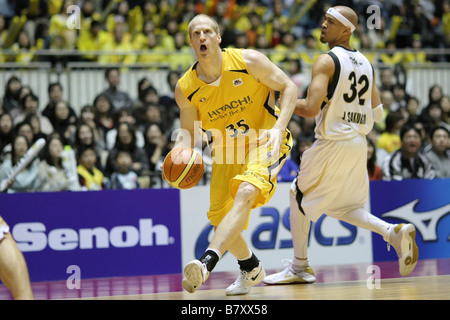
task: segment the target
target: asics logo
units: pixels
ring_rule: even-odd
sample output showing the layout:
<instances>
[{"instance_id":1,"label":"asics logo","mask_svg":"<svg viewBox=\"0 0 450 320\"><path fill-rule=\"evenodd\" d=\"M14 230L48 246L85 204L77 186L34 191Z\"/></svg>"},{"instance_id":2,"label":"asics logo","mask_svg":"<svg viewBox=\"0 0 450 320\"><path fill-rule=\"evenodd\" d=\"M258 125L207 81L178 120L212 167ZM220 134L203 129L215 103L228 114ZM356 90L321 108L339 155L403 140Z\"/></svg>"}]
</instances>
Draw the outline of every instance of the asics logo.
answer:
<instances>
[{"instance_id":1,"label":"asics logo","mask_svg":"<svg viewBox=\"0 0 450 320\"><path fill-rule=\"evenodd\" d=\"M439 208L428 211L422 212L418 212L414 210L416 206L420 199L417 199L406 204L391 211L385 213L381 216L384 217L395 218L410 222L418 229L421 234L424 241L437 241L437 226L439 221L445 216L450 213L450 203L446 205Z\"/></svg>"}]
</instances>

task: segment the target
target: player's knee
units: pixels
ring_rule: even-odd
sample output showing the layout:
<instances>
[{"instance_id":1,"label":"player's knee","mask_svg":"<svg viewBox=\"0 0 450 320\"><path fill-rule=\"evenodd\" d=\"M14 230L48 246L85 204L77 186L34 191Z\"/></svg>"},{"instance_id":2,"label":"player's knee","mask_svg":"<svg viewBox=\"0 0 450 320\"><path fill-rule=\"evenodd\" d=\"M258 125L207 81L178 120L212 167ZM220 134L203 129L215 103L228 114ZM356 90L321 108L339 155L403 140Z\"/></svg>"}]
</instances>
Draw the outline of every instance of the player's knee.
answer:
<instances>
[{"instance_id":1,"label":"player's knee","mask_svg":"<svg viewBox=\"0 0 450 320\"><path fill-rule=\"evenodd\" d=\"M251 184L246 182L242 182L240 186L236 195L236 198L251 205L252 205L254 201L260 192L258 188Z\"/></svg>"}]
</instances>

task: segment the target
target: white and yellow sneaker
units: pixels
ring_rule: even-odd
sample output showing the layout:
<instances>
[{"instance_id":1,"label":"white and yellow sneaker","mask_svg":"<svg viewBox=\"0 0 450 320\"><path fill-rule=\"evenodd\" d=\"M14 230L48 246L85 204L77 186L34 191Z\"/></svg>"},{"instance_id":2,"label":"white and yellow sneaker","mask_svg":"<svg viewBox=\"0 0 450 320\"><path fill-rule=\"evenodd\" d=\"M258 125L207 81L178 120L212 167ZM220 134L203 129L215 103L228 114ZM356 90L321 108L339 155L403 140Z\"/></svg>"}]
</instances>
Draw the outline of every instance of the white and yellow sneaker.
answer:
<instances>
[{"instance_id":1,"label":"white and yellow sneaker","mask_svg":"<svg viewBox=\"0 0 450 320\"><path fill-rule=\"evenodd\" d=\"M399 259L399 271L402 276L406 276L413 271L418 261L419 254L419 250L415 241L416 232L415 227L411 224L400 224L393 227L390 231L388 245L388 250L390 249L390 245L392 245L396 251Z\"/></svg>"},{"instance_id":2,"label":"white and yellow sneaker","mask_svg":"<svg viewBox=\"0 0 450 320\"><path fill-rule=\"evenodd\" d=\"M263 267L261 262L259 262L259 265L249 272L241 269L240 274L235 282L229 286L226 290L226 296L243 295L249 293L252 287L260 283L264 278L266 274Z\"/></svg>"},{"instance_id":3,"label":"white and yellow sneaker","mask_svg":"<svg viewBox=\"0 0 450 320\"><path fill-rule=\"evenodd\" d=\"M285 267L282 271L265 277L263 281L264 283L273 285L276 284L298 284L315 283L316 279L313 269L307 264L305 268L298 271L293 268L293 260L282 260Z\"/></svg>"},{"instance_id":4,"label":"white and yellow sneaker","mask_svg":"<svg viewBox=\"0 0 450 320\"><path fill-rule=\"evenodd\" d=\"M194 259L185 266L184 271L184 278L182 281L182 285L185 290L190 293L194 293L207 279L209 275L209 271L207 269L206 265L199 260Z\"/></svg>"}]
</instances>

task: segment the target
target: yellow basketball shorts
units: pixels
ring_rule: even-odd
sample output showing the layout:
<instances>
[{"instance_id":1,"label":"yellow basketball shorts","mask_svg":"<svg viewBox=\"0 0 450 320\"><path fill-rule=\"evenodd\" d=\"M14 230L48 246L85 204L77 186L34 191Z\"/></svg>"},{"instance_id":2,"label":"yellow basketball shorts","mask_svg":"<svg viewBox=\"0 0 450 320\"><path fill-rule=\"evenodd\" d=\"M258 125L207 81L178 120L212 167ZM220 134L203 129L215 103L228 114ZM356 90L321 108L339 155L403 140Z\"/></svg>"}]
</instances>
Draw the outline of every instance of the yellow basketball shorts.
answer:
<instances>
[{"instance_id":1,"label":"yellow basketball shorts","mask_svg":"<svg viewBox=\"0 0 450 320\"><path fill-rule=\"evenodd\" d=\"M286 129L283 139L279 156L275 159L272 157L268 158L268 154L269 150L262 145L248 150L245 155L245 160L241 164L237 163L219 163L213 162L210 189L210 207L208 213L208 218L213 226L217 226L231 209L233 204L234 198L241 182L245 181L257 187L261 192L253 204L252 209L266 204L270 200L276 190L277 182L277 176L292 148L292 137L290 132Z\"/></svg>"}]
</instances>

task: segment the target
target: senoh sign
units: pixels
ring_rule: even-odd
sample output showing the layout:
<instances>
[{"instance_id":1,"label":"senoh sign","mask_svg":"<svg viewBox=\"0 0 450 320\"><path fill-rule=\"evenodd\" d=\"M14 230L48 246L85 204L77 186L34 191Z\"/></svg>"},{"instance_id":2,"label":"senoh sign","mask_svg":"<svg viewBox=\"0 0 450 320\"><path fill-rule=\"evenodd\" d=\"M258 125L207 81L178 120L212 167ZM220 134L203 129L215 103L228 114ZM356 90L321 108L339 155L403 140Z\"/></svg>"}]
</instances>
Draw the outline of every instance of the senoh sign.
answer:
<instances>
[{"instance_id":1,"label":"senoh sign","mask_svg":"<svg viewBox=\"0 0 450 320\"><path fill-rule=\"evenodd\" d=\"M66 280L68 266L77 265L80 269L82 278L89 278L175 273L181 272L181 245L179 191L174 189L148 190L114 190L79 192L0 194L1 214L11 228L12 233L27 262L31 281Z\"/></svg>"},{"instance_id":2,"label":"senoh sign","mask_svg":"<svg viewBox=\"0 0 450 320\"><path fill-rule=\"evenodd\" d=\"M96 249L106 249L111 247L120 248L126 248L138 246L166 246L175 242L175 238L169 235L169 228L163 224L153 225L153 219L139 219L139 228L132 225L116 226L109 230L105 227L81 228L78 230L70 228L59 228L47 231L45 224L40 222L18 223L13 228L12 233L18 245L19 249L23 252L32 252L45 250L47 246L53 250L58 251L63 251L79 249L83 250Z\"/></svg>"}]
</instances>

